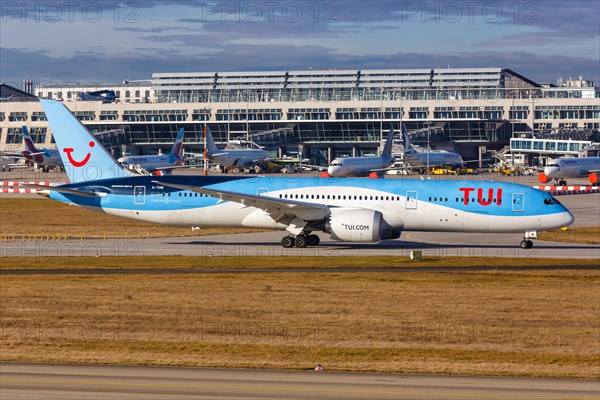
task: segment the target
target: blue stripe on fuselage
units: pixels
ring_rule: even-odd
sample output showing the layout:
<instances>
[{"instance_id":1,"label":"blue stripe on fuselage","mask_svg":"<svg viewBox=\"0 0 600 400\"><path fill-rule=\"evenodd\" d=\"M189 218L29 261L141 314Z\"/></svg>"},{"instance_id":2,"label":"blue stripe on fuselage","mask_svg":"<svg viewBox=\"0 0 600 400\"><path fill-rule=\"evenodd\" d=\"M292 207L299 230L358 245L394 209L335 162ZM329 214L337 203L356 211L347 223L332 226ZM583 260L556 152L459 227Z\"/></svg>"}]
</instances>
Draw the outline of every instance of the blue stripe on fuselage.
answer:
<instances>
[{"instance_id":1,"label":"blue stripe on fuselage","mask_svg":"<svg viewBox=\"0 0 600 400\"><path fill-rule=\"evenodd\" d=\"M215 205L218 199L195 193L162 186L152 182L158 180L165 182L255 195L260 192L291 191L300 194L303 188L311 189L311 193L315 193L315 189L322 188L325 195L344 195L350 198L342 206L357 206L375 204L375 200L359 200L354 198L364 194L363 190L377 191L384 195L396 196L389 201L395 201L401 209L405 209L405 197L408 191L416 191L418 204L424 202L472 213L503 216L518 215L543 215L564 212L565 208L558 204L545 204L544 200L553 197L548 194L524 185L503 182L462 180L458 181L432 181L392 179L346 178L308 178L272 176L257 177L221 176L195 176L172 175L163 177L147 176L114 179L65 185L68 188L88 191L105 192L106 196L95 198L86 198L53 192L52 199L69 202L91 207L117 208L133 210L163 210L200 207ZM524 210L519 212L513 211L513 193L524 193ZM298 197L299 201L333 204L340 204L337 200L310 199ZM135 203L134 194L146 196ZM340 188L355 189L342 193L338 192ZM468 202L464 201L468 193ZM501 202L497 200L501 193ZM399 202L397 196L402 196Z\"/></svg>"}]
</instances>

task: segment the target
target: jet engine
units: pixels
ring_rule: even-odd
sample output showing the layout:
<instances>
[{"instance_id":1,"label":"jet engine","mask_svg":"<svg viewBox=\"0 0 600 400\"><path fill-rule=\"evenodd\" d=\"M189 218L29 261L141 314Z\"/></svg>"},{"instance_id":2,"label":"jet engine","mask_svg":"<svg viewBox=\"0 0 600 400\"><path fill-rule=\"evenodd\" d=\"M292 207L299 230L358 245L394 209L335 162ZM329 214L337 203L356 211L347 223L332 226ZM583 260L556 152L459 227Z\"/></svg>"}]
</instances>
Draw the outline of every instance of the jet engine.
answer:
<instances>
[{"instance_id":1,"label":"jet engine","mask_svg":"<svg viewBox=\"0 0 600 400\"><path fill-rule=\"evenodd\" d=\"M353 242L379 242L382 238L383 228L385 224L382 217L382 212L363 209L339 209L332 209L331 214L325 225L325 231L329 233L334 240Z\"/></svg>"}]
</instances>

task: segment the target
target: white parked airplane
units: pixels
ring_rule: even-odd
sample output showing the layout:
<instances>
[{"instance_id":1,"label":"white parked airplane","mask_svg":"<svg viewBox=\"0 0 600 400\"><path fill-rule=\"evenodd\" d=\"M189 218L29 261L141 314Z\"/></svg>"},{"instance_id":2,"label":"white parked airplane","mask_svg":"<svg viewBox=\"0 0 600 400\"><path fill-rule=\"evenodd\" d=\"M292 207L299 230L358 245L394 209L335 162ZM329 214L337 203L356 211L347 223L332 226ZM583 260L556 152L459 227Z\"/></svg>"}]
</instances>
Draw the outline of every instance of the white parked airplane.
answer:
<instances>
[{"instance_id":1,"label":"white parked airplane","mask_svg":"<svg viewBox=\"0 0 600 400\"><path fill-rule=\"evenodd\" d=\"M176 140L169 154L141 156L128 156L119 158L117 161L122 164L125 168L134 169L138 166L151 173L158 172L167 172L184 164L185 160L183 153L183 144L184 128L181 128L178 133Z\"/></svg>"},{"instance_id":2,"label":"white parked airplane","mask_svg":"<svg viewBox=\"0 0 600 400\"><path fill-rule=\"evenodd\" d=\"M232 167L242 168L246 166L256 166L267 160L269 157L268 153L262 149L219 149L216 145L214 139L208 126L206 127L207 157L211 162L223 166L226 170Z\"/></svg>"},{"instance_id":3,"label":"white parked airplane","mask_svg":"<svg viewBox=\"0 0 600 400\"><path fill-rule=\"evenodd\" d=\"M438 150L437 151L421 152L417 151L412 145L408 134L404 125L402 126L404 153L404 161L411 165L413 167L424 167L429 166L433 167L435 166L440 167L444 166L459 167L463 167L464 162L461 156L457 153Z\"/></svg>"},{"instance_id":4,"label":"white parked airplane","mask_svg":"<svg viewBox=\"0 0 600 400\"><path fill-rule=\"evenodd\" d=\"M377 174L388 167L395 162L395 158L391 154L394 133L394 129L390 129L389 133L382 152L381 156L365 157L359 157L337 158L331 162L327 169L327 174L332 177L352 177L369 176L372 174Z\"/></svg>"},{"instance_id":5,"label":"white parked airplane","mask_svg":"<svg viewBox=\"0 0 600 400\"><path fill-rule=\"evenodd\" d=\"M170 175L160 178L141 175L136 176L121 167L60 101L41 100L71 183L52 187L25 185L39 189L38 193L57 200L112 215L167 225L197 227L247 227L288 231L280 243L285 247L317 245L320 239L314 232L324 231L336 240L351 242L377 242L381 240L399 238L402 231L487 232L524 232L522 248L531 248L538 231L555 229L569 225L574 221L572 214L549 194L520 184L492 181L437 181L350 178L344 179L226 176L186 176Z\"/></svg>"},{"instance_id":6,"label":"white parked airplane","mask_svg":"<svg viewBox=\"0 0 600 400\"><path fill-rule=\"evenodd\" d=\"M567 183L564 178L571 178L588 176L590 183L597 185L600 181L600 157L580 157L578 158L560 158L549 161L545 167L544 172L539 174L538 179L541 183L546 183L553 179L554 179L561 185L566 185Z\"/></svg>"}]
</instances>

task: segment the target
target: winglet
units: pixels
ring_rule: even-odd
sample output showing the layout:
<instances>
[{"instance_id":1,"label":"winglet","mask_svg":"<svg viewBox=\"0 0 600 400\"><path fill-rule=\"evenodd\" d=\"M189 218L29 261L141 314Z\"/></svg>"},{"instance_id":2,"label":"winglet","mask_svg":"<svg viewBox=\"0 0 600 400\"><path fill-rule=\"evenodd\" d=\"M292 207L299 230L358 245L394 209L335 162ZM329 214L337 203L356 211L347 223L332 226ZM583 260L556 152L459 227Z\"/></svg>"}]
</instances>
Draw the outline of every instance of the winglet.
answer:
<instances>
[{"instance_id":1,"label":"winglet","mask_svg":"<svg viewBox=\"0 0 600 400\"><path fill-rule=\"evenodd\" d=\"M135 174L122 168L111 155L94 137L69 110L65 105L58 101L44 99L40 99L52 131L60 155L71 183L90 181L103 179L129 177Z\"/></svg>"}]
</instances>

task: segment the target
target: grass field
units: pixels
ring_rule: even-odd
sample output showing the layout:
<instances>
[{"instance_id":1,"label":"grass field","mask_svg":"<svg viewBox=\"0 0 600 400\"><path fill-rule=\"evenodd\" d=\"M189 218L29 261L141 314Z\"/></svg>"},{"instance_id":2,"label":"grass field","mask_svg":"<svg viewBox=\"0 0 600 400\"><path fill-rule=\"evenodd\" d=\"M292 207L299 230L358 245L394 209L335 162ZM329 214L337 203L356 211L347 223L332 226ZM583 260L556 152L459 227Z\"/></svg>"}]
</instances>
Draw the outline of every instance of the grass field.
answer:
<instances>
[{"instance_id":1,"label":"grass field","mask_svg":"<svg viewBox=\"0 0 600 400\"><path fill-rule=\"evenodd\" d=\"M38 237L104 238L126 238L189 236L198 236L212 234L224 234L250 232L255 230L239 228L235 229L215 228L192 231L189 227L185 228L164 226L111 216L58 202L47 199L14 198L14 199L0 198L0 237Z\"/></svg>"},{"instance_id":2,"label":"grass field","mask_svg":"<svg viewBox=\"0 0 600 400\"><path fill-rule=\"evenodd\" d=\"M3 275L0 281L2 330L0 358L7 361L31 361L303 369L322 363L329 370L575 377L600 378L600 271L570 271L557 269L552 271L414 273L268 273L234 274L229 273L180 275L176 274L114 275ZM189 260L178 258L168 261L146 256L137 266L183 267ZM72 269L87 268L83 260L72 260Z\"/></svg>"},{"instance_id":3,"label":"grass field","mask_svg":"<svg viewBox=\"0 0 600 400\"><path fill-rule=\"evenodd\" d=\"M0 360L13 361L304 369L321 363L329 370L600 378L600 271L561 270L561 266L597 266L598 260L469 258L447 257L414 262L402 257L137 257L45 257L41 263L30 258L0 258L0 269L61 269L84 270L76 274L0 275ZM233 230L203 230L163 227L116 218L43 199L1 199L0 204L0 236L58 236L68 232L71 237L126 237L171 236L228 233ZM396 267L403 272L275 273L227 274L227 268L302 267L368 267ZM579 241L600 236L600 227L543 233L546 240ZM497 271L410 272L411 266L449 267L456 266L498 266ZM96 275L86 274L85 269L147 269L149 274ZM219 273L199 274L152 273L152 269L219 269ZM518 266L555 265L555 271L502 271L507 264Z\"/></svg>"},{"instance_id":4,"label":"grass field","mask_svg":"<svg viewBox=\"0 0 600 400\"><path fill-rule=\"evenodd\" d=\"M600 227L596 226L597 227L583 227L571 228L564 230L556 230L544 232L540 232L538 235L539 239L543 240L561 242L579 243L588 244L600 244Z\"/></svg>"}]
</instances>

